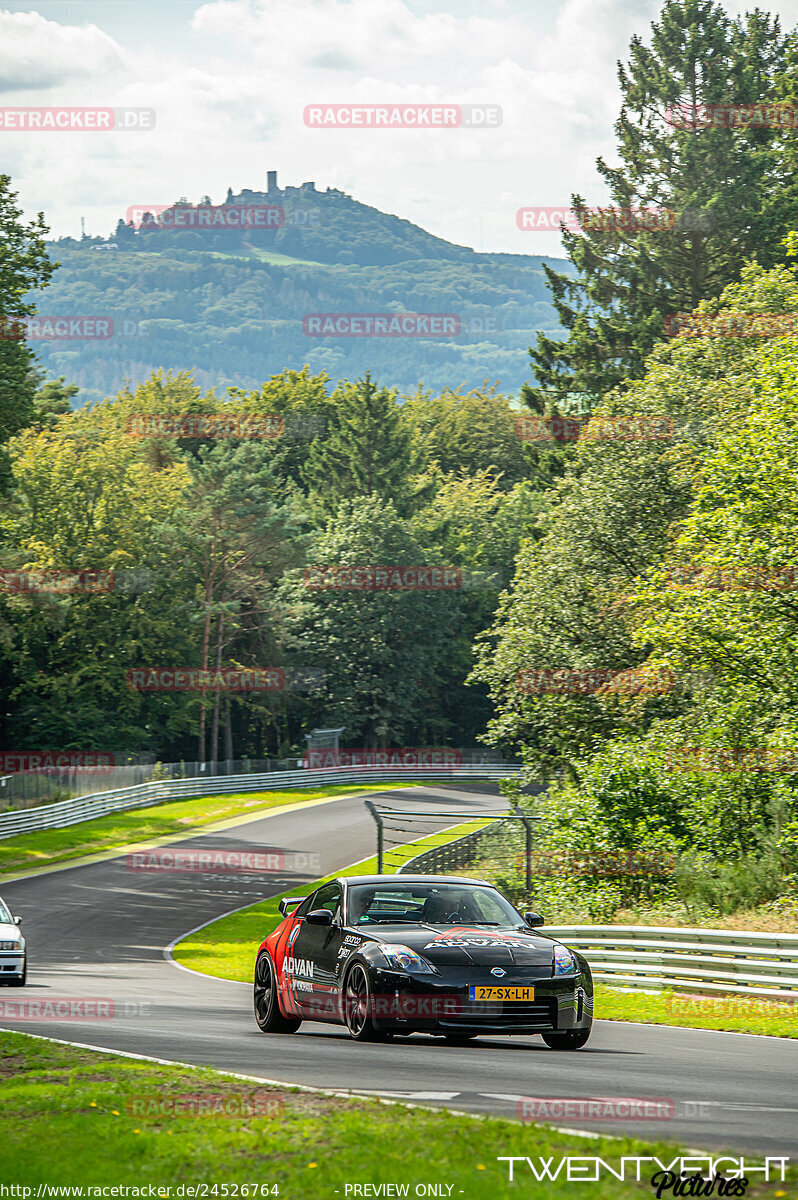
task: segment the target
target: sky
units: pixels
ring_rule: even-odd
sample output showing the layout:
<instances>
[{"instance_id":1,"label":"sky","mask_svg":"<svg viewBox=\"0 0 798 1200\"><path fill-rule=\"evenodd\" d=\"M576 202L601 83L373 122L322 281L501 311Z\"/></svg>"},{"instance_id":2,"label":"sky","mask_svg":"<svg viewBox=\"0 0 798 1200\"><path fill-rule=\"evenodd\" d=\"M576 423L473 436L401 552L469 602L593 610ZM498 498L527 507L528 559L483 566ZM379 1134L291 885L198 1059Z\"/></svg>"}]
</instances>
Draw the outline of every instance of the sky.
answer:
<instances>
[{"instance_id":1,"label":"sky","mask_svg":"<svg viewBox=\"0 0 798 1200\"><path fill-rule=\"evenodd\" d=\"M635 34L646 40L661 0L273 0L40 0L35 4L9 3L0 9L0 108L112 106L155 110L155 128L144 131L0 131L0 172L10 174L26 214L43 211L54 236L79 236L83 217L87 233L107 236L128 208L170 203L178 199L223 201L228 188L265 188L266 170L277 170L280 186L314 180L318 188L337 187L366 203L414 222L440 237L478 250L553 255L561 252L559 234L517 229L516 214L520 207L567 207L574 191L597 205L609 199L595 166L598 155L613 163L619 99L616 69ZM402 129L309 128L303 117L308 104L498 105L502 123L490 127ZM785 27L798 23L798 0L779 0L759 5L780 16ZM728 0L730 16L754 5Z\"/></svg>"}]
</instances>

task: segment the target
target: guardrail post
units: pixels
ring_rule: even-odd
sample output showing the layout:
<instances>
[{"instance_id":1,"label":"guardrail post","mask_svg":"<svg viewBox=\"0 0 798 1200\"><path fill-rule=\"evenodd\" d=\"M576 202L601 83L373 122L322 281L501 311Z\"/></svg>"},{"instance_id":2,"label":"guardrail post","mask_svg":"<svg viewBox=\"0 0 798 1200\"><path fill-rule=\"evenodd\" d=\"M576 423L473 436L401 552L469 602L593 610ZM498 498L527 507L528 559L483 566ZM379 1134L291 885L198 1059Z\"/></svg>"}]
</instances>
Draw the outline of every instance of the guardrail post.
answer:
<instances>
[{"instance_id":1,"label":"guardrail post","mask_svg":"<svg viewBox=\"0 0 798 1200\"><path fill-rule=\"evenodd\" d=\"M374 804L370 801L364 801L365 806L370 812L377 826L377 874L383 874L383 821Z\"/></svg>"},{"instance_id":2,"label":"guardrail post","mask_svg":"<svg viewBox=\"0 0 798 1200\"><path fill-rule=\"evenodd\" d=\"M532 828L530 819L515 806L514 810L521 819L525 829L525 887L528 896L531 890L531 878Z\"/></svg>"}]
</instances>

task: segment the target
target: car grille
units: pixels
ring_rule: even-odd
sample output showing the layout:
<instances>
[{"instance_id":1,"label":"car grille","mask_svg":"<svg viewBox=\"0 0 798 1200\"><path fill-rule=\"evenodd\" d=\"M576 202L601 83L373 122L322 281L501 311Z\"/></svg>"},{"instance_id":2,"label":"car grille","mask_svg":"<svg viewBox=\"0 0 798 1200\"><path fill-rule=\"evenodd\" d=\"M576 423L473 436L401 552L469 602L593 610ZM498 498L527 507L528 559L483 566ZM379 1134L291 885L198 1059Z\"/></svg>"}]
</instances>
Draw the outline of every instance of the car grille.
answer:
<instances>
[{"instance_id":1,"label":"car grille","mask_svg":"<svg viewBox=\"0 0 798 1200\"><path fill-rule=\"evenodd\" d=\"M520 1002L463 1002L458 1012L447 1013L439 1022L441 1026L454 1027L467 1025L472 1026L521 1025L527 1026L538 1025L550 1028L556 1027L556 998L543 998L528 1003Z\"/></svg>"}]
</instances>

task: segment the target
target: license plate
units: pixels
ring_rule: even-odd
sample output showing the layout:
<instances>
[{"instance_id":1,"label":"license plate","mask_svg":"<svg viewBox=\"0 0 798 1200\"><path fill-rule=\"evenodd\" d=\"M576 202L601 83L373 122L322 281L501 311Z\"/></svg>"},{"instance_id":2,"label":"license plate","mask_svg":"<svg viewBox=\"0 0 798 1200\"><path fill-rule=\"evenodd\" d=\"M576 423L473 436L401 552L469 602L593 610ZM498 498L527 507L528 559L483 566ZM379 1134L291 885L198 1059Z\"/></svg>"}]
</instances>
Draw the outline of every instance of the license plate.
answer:
<instances>
[{"instance_id":1,"label":"license plate","mask_svg":"<svg viewBox=\"0 0 798 1200\"><path fill-rule=\"evenodd\" d=\"M476 986L469 986L468 993L469 1000L476 1001L523 1001L530 1002L534 1000L534 987L512 986L501 987L497 986Z\"/></svg>"}]
</instances>

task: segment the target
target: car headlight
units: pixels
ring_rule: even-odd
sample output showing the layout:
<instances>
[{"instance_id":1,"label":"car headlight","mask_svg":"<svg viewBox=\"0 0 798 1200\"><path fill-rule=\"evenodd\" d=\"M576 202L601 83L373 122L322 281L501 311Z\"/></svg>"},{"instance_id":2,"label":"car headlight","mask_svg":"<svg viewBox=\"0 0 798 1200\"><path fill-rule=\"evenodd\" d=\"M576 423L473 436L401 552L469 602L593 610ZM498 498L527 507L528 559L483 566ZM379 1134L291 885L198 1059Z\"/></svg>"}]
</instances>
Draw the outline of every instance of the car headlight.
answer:
<instances>
[{"instance_id":1,"label":"car headlight","mask_svg":"<svg viewBox=\"0 0 798 1200\"><path fill-rule=\"evenodd\" d=\"M21 941L17 940L5 940L0 942L0 950L15 950L21 947Z\"/></svg>"},{"instance_id":2,"label":"car headlight","mask_svg":"<svg viewBox=\"0 0 798 1200\"><path fill-rule=\"evenodd\" d=\"M380 946L381 950L391 967L412 973L423 974L437 974L435 967L408 946L397 944Z\"/></svg>"},{"instance_id":3,"label":"car headlight","mask_svg":"<svg viewBox=\"0 0 798 1200\"><path fill-rule=\"evenodd\" d=\"M572 952L562 945L555 945L554 950L554 976L575 973L578 969L578 964L576 959Z\"/></svg>"}]
</instances>

